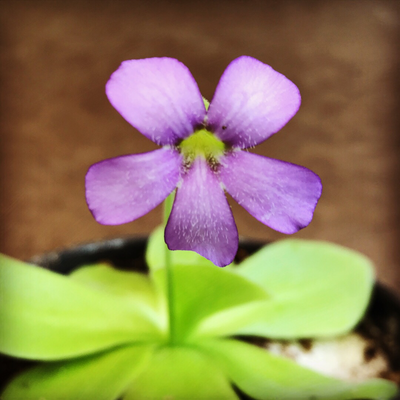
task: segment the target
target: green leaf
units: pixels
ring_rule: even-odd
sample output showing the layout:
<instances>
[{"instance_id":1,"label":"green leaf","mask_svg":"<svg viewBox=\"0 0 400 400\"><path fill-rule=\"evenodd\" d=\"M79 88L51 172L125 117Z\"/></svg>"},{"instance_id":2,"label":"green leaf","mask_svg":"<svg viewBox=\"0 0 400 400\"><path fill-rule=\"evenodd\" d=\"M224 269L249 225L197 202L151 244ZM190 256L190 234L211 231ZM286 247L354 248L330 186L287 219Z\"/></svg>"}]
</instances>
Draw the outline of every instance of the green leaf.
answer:
<instances>
[{"instance_id":1,"label":"green leaf","mask_svg":"<svg viewBox=\"0 0 400 400\"><path fill-rule=\"evenodd\" d=\"M161 347L154 352L153 357L147 367L143 372L132 384L123 399L126 400L157 400L162 399L185 400L193 399L200 400L208 400L212 399L225 400L239 400L231 387L223 372L213 364L212 360L197 350L189 347L179 347Z\"/></svg>"},{"instance_id":2,"label":"green leaf","mask_svg":"<svg viewBox=\"0 0 400 400\"><path fill-rule=\"evenodd\" d=\"M158 319L162 319L166 320L165 309L165 301L161 305L152 281L147 274L118 270L105 263L92 265L83 266L71 273L70 276L73 280L80 282L91 288L108 293L121 298L124 302L132 302L135 307L141 307L147 310L159 313Z\"/></svg>"},{"instance_id":3,"label":"green leaf","mask_svg":"<svg viewBox=\"0 0 400 400\"><path fill-rule=\"evenodd\" d=\"M149 238L146 253L146 261L149 267L152 272L165 267L165 257L166 252L169 252L172 265L199 265L212 266L215 268L214 264L197 253L192 251L184 251L180 250L172 251L168 249L164 239L164 226L160 226L155 229Z\"/></svg>"},{"instance_id":4,"label":"green leaf","mask_svg":"<svg viewBox=\"0 0 400 400\"><path fill-rule=\"evenodd\" d=\"M393 397L397 390L396 385L392 382L379 379L375 379L359 383L347 382L321 375L298 365L291 360L276 356L256 346L234 340L213 339L199 343L202 349L211 356L230 378L242 391L258 400L317 400L321 399L328 400L373 399L385 400Z\"/></svg>"},{"instance_id":5,"label":"green leaf","mask_svg":"<svg viewBox=\"0 0 400 400\"><path fill-rule=\"evenodd\" d=\"M171 269L173 285L173 301L175 321L175 325L177 336L174 340L181 341L186 339L201 320L220 311L258 300L269 298L264 290L257 285L242 277L232 272L213 266L205 265L201 266L193 265L173 265ZM154 275L155 281L159 282L159 287L165 288L165 270L158 270Z\"/></svg>"},{"instance_id":6,"label":"green leaf","mask_svg":"<svg viewBox=\"0 0 400 400\"><path fill-rule=\"evenodd\" d=\"M54 360L87 354L122 344L140 341L163 340L164 334L157 325L156 315L147 308L137 306L138 302L124 300L125 298L91 288L68 277L0 255L0 351L9 355L31 359Z\"/></svg>"},{"instance_id":7,"label":"green leaf","mask_svg":"<svg viewBox=\"0 0 400 400\"><path fill-rule=\"evenodd\" d=\"M134 379L146 366L153 350L151 345L140 345L136 346L122 347L102 353L62 362L52 362L42 364L23 373L13 380L7 387L1 398L5 400L37 400L41 399L56 400L115 400L124 393Z\"/></svg>"},{"instance_id":8,"label":"green leaf","mask_svg":"<svg viewBox=\"0 0 400 400\"><path fill-rule=\"evenodd\" d=\"M249 334L284 339L293 339L305 337L317 337L337 335L349 331L362 317L368 304L374 281L372 264L370 260L357 252L332 244L323 242L299 240L285 240L267 246L246 260L238 267L233 269L240 275L262 286L271 296L271 300L242 306L213 316L202 324L199 333L206 335Z\"/></svg>"}]
</instances>

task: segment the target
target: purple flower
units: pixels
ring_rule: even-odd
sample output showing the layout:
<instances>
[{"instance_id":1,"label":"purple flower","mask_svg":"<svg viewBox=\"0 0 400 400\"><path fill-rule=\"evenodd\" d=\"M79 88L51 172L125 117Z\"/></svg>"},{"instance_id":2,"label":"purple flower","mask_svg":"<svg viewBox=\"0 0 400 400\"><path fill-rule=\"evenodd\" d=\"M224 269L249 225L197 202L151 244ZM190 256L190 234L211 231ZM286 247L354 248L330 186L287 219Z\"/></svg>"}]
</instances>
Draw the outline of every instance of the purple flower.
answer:
<instances>
[{"instance_id":1,"label":"purple flower","mask_svg":"<svg viewBox=\"0 0 400 400\"><path fill-rule=\"evenodd\" d=\"M148 153L128 155L106 160L91 166L86 177L86 196L89 209L99 223L109 225L123 224L139 218L157 206L176 188L176 197L165 231L165 240L171 250L194 250L220 267L231 263L238 248L238 232L224 190L254 217L275 230L288 234L294 233L309 224L322 190L321 182L318 176L304 167L250 153L245 150L262 142L282 128L298 111L301 100L298 88L286 77L254 58L243 56L232 61L223 74L207 110L199 89L188 68L174 58L156 58L124 61L112 75L106 86L106 93L111 103L128 122L162 148Z\"/></svg>"}]
</instances>

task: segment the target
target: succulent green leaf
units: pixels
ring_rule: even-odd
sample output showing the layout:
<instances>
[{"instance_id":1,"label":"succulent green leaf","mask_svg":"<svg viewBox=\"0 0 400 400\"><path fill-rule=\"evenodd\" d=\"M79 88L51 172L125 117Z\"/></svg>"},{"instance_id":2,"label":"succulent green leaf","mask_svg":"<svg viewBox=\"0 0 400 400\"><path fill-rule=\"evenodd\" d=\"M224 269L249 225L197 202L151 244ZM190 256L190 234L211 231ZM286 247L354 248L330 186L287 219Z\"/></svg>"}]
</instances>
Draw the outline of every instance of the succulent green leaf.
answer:
<instances>
[{"instance_id":1,"label":"succulent green leaf","mask_svg":"<svg viewBox=\"0 0 400 400\"><path fill-rule=\"evenodd\" d=\"M139 341L162 340L164 336L155 312L149 307L138 307L138 301L126 301L123 297L95 289L68 277L60 275L36 266L30 265L0 254L0 351L6 354L29 359L54 360L83 355L109 348L117 345Z\"/></svg>"},{"instance_id":2,"label":"succulent green leaf","mask_svg":"<svg viewBox=\"0 0 400 400\"><path fill-rule=\"evenodd\" d=\"M142 373L132 384L123 398L123 400L156 400L163 399L186 400L192 399L201 400L208 400L212 399L225 400L239 400L223 372L218 367L214 365L211 359L197 350L189 347L176 347L162 347L156 350L146 369Z\"/></svg>"},{"instance_id":3,"label":"succulent green leaf","mask_svg":"<svg viewBox=\"0 0 400 400\"><path fill-rule=\"evenodd\" d=\"M192 251L184 251L180 250L172 251L168 249L164 239L164 227L162 226L157 227L149 237L146 253L146 261L149 267L152 272L165 267L165 258L166 252L169 252L169 256L171 260L171 265L199 265L212 266L215 268L214 264L197 253Z\"/></svg>"},{"instance_id":4,"label":"succulent green leaf","mask_svg":"<svg viewBox=\"0 0 400 400\"><path fill-rule=\"evenodd\" d=\"M114 296L120 297L124 301L133 303L137 307L141 307L161 312L162 309L165 314L165 306L160 305L154 285L147 274L128 271L124 271L118 270L105 263L83 266L72 272L69 276L74 280L80 282L91 288L96 289L102 292L110 293Z\"/></svg>"},{"instance_id":5,"label":"succulent green leaf","mask_svg":"<svg viewBox=\"0 0 400 400\"><path fill-rule=\"evenodd\" d=\"M248 395L258 400L338 400L361 399L373 399L386 400L392 398L397 390L394 383L380 379L374 379L359 383L347 382L321 375L315 372L300 366L289 359L273 355L265 350L252 345L234 340L212 339L198 344L225 372L236 386Z\"/></svg>"},{"instance_id":6,"label":"succulent green leaf","mask_svg":"<svg viewBox=\"0 0 400 400\"><path fill-rule=\"evenodd\" d=\"M201 324L199 332L209 335L246 334L266 336L271 338L290 339L309 337L320 337L337 335L349 331L362 317L368 304L374 281L372 263L368 258L354 251L336 245L323 242L299 240L285 240L267 246L246 260L238 268L231 269L264 288L271 296L270 300L241 306L212 316Z\"/></svg>"},{"instance_id":7,"label":"succulent green leaf","mask_svg":"<svg viewBox=\"0 0 400 400\"><path fill-rule=\"evenodd\" d=\"M19 375L6 388L1 398L5 400L37 400L41 399L58 400L115 400L121 396L134 379L146 366L153 350L151 345L139 345L116 348L99 354L87 356L67 361L43 363Z\"/></svg>"},{"instance_id":8,"label":"succulent green leaf","mask_svg":"<svg viewBox=\"0 0 400 400\"><path fill-rule=\"evenodd\" d=\"M179 337L173 338L177 341L182 341L187 339L195 327L201 320L222 310L224 310L244 304L267 299L268 296L262 288L247 279L227 270L207 265L173 265L171 269L173 285L173 301L176 333ZM165 270L158 270L154 275L155 281L159 283L159 287L165 288Z\"/></svg>"}]
</instances>

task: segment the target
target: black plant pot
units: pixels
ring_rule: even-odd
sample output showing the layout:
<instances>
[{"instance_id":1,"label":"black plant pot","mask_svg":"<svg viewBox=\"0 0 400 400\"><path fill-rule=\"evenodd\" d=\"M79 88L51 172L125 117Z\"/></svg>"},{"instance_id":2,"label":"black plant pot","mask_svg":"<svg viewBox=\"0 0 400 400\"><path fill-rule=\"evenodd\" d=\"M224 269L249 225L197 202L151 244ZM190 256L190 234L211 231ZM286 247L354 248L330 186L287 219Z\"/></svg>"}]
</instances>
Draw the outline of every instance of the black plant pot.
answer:
<instances>
[{"instance_id":1,"label":"black plant pot","mask_svg":"<svg viewBox=\"0 0 400 400\"><path fill-rule=\"evenodd\" d=\"M354 330L369 340L371 344L365 352L364 357L366 363L370 362L378 352L383 353L388 360L389 368L381 377L392 380L400 385L400 299L384 286L378 283L375 286L370 304L364 318ZM147 237L127 237L85 244L68 249L49 253L32 258L30 262L44 268L63 274L67 274L82 265L105 261L109 262L119 269L147 272L147 268L144 257L147 241ZM0 394L11 379L19 372L35 364L34 362L9 357L0 354ZM265 243L254 241L245 240L240 242L239 250L235 260L239 262L262 247ZM242 338L256 345L263 346L267 340L259 338ZM241 399L251 399L245 395L239 393ZM302 341L305 347L310 346L309 341ZM394 400L400 400L400 394L398 394Z\"/></svg>"}]
</instances>

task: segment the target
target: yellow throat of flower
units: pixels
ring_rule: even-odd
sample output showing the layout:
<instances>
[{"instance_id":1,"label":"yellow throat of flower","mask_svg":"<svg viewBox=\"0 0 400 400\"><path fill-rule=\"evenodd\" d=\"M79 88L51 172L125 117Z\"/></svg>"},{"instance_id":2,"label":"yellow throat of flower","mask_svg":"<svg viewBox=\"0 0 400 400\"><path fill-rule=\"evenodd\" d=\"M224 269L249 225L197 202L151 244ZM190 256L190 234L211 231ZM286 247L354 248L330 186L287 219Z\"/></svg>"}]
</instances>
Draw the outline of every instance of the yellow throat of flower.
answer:
<instances>
[{"instance_id":1,"label":"yellow throat of flower","mask_svg":"<svg viewBox=\"0 0 400 400\"><path fill-rule=\"evenodd\" d=\"M179 146L182 155L184 156L185 162L190 163L196 158L200 156L204 157L207 161L214 163L218 162L219 158L224 154L225 148L225 144L220 140L211 132L204 129L202 129L195 132L190 136L182 141Z\"/></svg>"}]
</instances>

